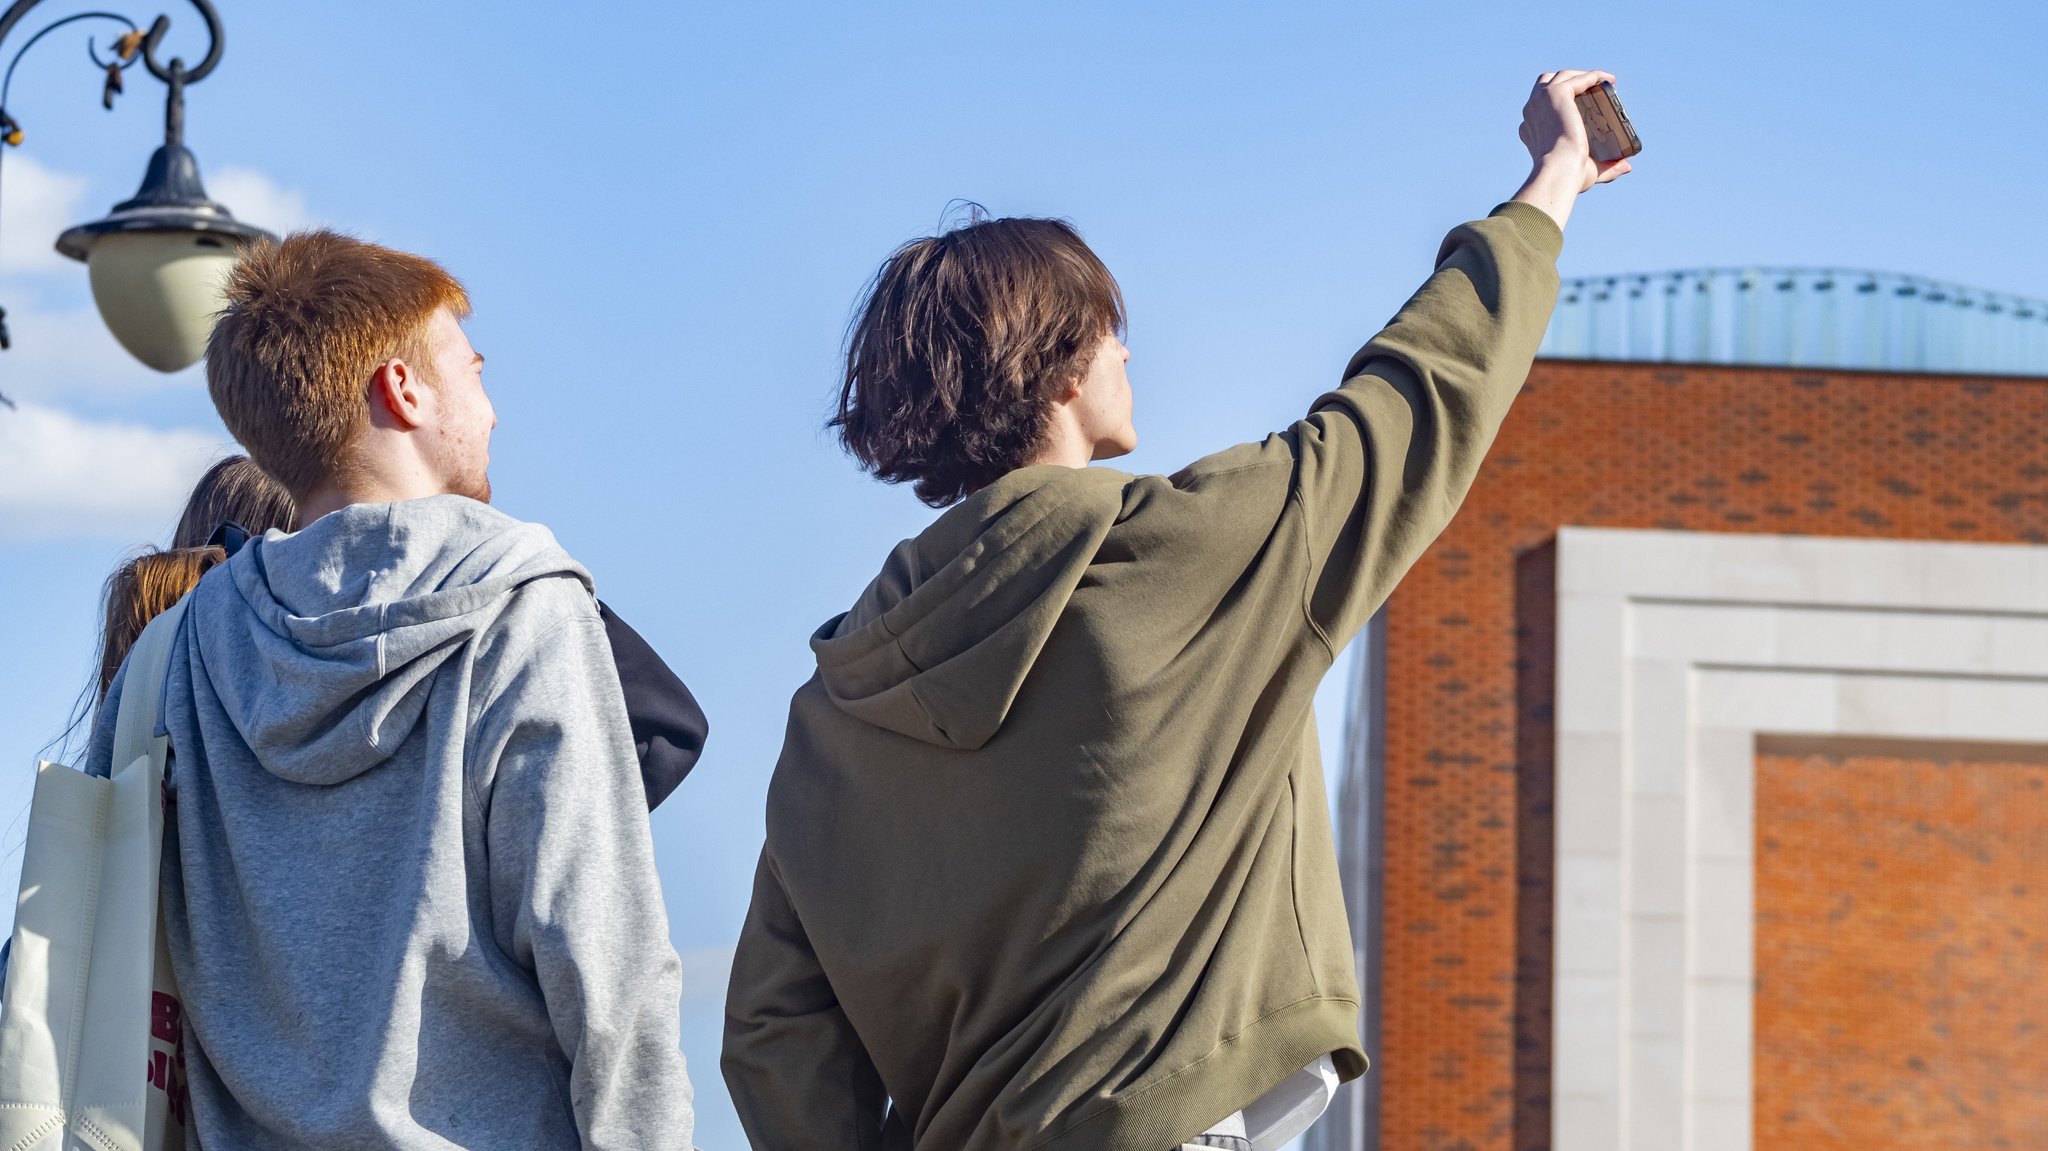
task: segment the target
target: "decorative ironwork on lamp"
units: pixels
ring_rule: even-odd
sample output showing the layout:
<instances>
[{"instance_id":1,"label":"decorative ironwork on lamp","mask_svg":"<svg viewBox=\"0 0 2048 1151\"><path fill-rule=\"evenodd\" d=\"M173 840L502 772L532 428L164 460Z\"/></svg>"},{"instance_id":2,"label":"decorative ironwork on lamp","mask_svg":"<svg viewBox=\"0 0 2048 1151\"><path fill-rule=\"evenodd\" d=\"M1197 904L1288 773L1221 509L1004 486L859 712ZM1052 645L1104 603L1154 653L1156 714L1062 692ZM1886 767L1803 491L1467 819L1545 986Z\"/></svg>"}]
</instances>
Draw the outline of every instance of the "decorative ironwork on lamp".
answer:
<instances>
[{"instance_id":1,"label":"decorative ironwork on lamp","mask_svg":"<svg viewBox=\"0 0 2048 1151\"><path fill-rule=\"evenodd\" d=\"M23 141L23 131L6 104L14 66L33 44L60 27L83 20L115 21L127 27L105 61L90 41L87 52L106 75L102 101L110 110L126 71L138 62L168 87L164 144L152 155L136 195L115 205L105 218L68 229L55 241L58 252L87 264L95 302L105 323L125 349L148 366L169 373L198 361L219 306L222 280L239 247L271 234L239 220L205 193L196 158L183 144L185 86L203 81L217 66L224 44L219 17L209 0L191 0L207 26L208 53L191 69L178 56L162 62L158 50L171 21L160 14L146 31L123 15L95 10L63 18L35 33L15 55L0 86L0 140L13 147ZM0 43L4 40L38 0L17 0L0 18ZM9 344L0 312L0 349Z\"/></svg>"}]
</instances>

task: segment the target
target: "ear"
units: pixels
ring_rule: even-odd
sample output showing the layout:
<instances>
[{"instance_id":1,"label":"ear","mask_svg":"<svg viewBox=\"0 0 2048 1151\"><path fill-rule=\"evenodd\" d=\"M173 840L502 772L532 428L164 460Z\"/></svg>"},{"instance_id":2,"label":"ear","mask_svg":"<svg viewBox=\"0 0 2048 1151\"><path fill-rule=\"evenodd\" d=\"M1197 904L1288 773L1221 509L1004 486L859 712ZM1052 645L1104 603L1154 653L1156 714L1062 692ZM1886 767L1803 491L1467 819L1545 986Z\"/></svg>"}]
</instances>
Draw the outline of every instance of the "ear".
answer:
<instances>
[{"instance_id":1,"label":"ear","mask_svg":"<svg viewBox=\"0 0 2048 1151\"><path fill-rule=\"evenodd\" d=\"M428 390L420 374L403 360L392 358L377 367L373 373L370 390L372 406L383 406L399 429L409 430L422 426L428 419Z\"/></svg>"}]
</instances>

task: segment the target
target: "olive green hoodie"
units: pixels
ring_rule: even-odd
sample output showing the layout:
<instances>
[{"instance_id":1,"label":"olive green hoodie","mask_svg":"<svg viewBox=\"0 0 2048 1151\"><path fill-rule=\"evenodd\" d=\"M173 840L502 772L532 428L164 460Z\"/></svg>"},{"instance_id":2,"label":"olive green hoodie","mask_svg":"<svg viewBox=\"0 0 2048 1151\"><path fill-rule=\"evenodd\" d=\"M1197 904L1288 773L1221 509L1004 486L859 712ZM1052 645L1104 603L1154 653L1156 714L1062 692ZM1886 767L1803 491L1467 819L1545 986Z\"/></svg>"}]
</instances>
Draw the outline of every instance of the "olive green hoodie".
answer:
<instances>
[{"instance_id":1,"label":"olive green hoodie","mask_svg":"<svg viewBox=\"0 0 2048 1151\"><path fill-rule=\"evenodd\" d=\"M1449 234L1432 277L1298 424L1165 477L1039 465L1009 473L898 546L853 609L815 633L818 673L796 693L768 801L766 842L730 985L723 1069L749 1137L759 1151L870 1148L1168 1151L1328 1052L1346 1079L1363 1073L1356 984L1310 704L1320 678L1457 508L1529 367L1555 300L1559 228L1539 210L1513 203Z\"/></svg>"}]
</instances>

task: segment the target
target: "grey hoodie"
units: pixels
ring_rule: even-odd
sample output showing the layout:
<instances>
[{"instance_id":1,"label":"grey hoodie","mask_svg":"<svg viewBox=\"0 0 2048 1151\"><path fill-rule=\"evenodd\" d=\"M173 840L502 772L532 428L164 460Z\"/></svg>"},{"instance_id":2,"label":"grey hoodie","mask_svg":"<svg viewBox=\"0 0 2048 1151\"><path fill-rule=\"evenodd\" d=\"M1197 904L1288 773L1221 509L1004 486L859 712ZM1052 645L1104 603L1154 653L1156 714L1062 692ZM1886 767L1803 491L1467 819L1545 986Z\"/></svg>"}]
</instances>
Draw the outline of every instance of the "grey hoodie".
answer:
<instances>
[{"instance_id":1,"label":"grey hoodie","mask_svg":"<svg viewBox=\"0 0 2048 1151\"><path fill-rule=\"evenodd\" d=\"M631 734L588 574L544 530L458 496L338 510L295 535L269 534L208 575L192 595L165 686L163 725L171 739L175 818L166 830L166 932L184 1000L192 1125L207 1148L690 1147L692 1095L679 1049L679 963L669 939ZM112 723L96 731L88 770L106 771ZM100 714L117 714L118 683Z\"/></svg>"}]
</instances>

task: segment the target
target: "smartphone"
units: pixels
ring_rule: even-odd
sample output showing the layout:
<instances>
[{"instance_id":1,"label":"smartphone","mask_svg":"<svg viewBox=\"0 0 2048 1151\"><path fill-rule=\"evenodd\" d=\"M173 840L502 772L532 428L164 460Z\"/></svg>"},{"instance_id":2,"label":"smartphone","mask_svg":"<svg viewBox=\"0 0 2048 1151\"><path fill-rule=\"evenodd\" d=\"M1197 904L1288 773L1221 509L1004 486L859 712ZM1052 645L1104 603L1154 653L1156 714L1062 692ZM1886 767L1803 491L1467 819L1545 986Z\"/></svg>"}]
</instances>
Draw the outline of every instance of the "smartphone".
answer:
<instances>
[{"instance_id":1,"label":"smartphone","mask_svg":"<svg viewBox=\"0 0 2048 1151\"><path fill-rule=\"evenodd\" d=\"M1643 146L1619 100L1612 83L1604 82L1575 98L1589 135L1591 156L1596 160L1611 161L1631 157L1641 152Z\"/></svg>"}]
</instances>

